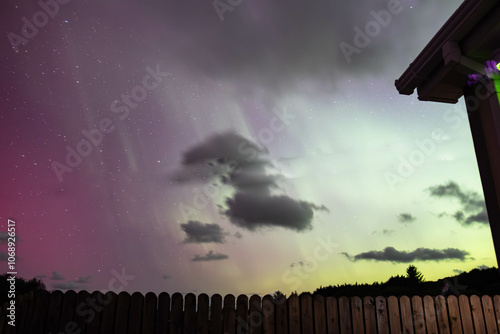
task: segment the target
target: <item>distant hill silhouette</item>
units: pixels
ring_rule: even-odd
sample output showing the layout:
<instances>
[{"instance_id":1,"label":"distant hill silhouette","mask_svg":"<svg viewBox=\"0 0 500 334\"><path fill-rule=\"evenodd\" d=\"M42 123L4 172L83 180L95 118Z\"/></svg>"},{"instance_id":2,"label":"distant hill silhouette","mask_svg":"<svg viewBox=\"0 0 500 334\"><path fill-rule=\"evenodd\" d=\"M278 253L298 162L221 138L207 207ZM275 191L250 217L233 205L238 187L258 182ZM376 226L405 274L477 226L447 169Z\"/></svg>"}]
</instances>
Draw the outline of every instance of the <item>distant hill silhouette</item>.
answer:
<instances>
[{"instance_id":1,"label":"distant hill silhouette","mask_svg":"<svg viewBox=\"0 0 500 334\"><path fill-rule=\"evenodd\" d=\"M410 296L418 295L420 296L431 295L429 296L443 295L447 296L452 294L457 295L464 294L469 296L472 295L500 295L500 273L497 268L481 269L476 269L453 276L443 278L436 281L423 281L423 277L413 265L414 269L410 270L413 274L407 272L407 276L393 276L383 283L375 282L371 284L345 284L318 288L313 293L313 295L331 296L338 297L344 296L348 297L357 296L361 297L368 296L395 296L399 297L403 295Z\"/></svg>"}]
</instances>

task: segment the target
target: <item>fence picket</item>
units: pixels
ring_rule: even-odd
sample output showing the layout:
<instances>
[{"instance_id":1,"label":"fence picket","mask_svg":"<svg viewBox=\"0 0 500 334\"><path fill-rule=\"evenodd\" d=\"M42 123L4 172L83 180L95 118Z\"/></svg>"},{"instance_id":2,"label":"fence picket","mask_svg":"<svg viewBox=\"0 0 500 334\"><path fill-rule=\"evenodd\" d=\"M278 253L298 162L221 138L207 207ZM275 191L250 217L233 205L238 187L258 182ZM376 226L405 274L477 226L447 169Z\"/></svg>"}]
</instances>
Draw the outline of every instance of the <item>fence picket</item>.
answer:
<instances>
[{"instance_id":1,"label":"fence picket","mask_svg":"<svg viewBox=\"0 0 500 334\"><path fill-rule=\"evenodd\" d=\"M236 310L236 323L237 333L240 334L247 334L248 332L248 296L244 295L240 295L237 297Z\"/></svg>"},{"instance_id":2,"label":"fence picket","mask_svg":"<svg viewBox=\"0 0 500 334\"><path fill-rule=\"evenodd\" d=\"M401 323L399 307L398 303L398 299L394 296L391 296L387 298L387 306L390 330L391 333L401 333Z\"/></svg>"},{"instance_id":3,"label":"fence picket","mask_svg":"<svg viewBox=\"0 0 500 334\"><path fill-rule=\"evenodd\" d=\"M379 296L375 298L376 303L377 325L379 334L389 334L389 324L388 320L387 303L386 298L381 296Z\"/></svg>"},{"instance_id":4,"label":"fence picket","mask_svg":"<svg viewBox=\"0 0 500 334\"><path fill-rule=\"evenodd\" d=\"M263 322L264 320L263 327L263 332L266 334L274 334L275 332L275 307L274 298L269 295L265 295L262 302L263 318L264 316Z\"/></svg>"},{"instance_id":5,"label":"fence picket","mask_svg":"<svg viewBox=\"0 0 500 334\"><path fill-rule=\"evenodd\" d=\"M464 295L460 295L458 299L459 299L460 315L461 315L462 325L464 333L472 333L475 331L474 330L470 308L469 298L468 297Z\"/></svg>"},{"instance_id":6,"label":"fence picket","mask_svg":"<svg viewBox=\"0 0 500 334\"><path fill-rule=\"evenodd\" d=\"M222 333L223 324L222 323L222 296L218 294L216 294L211 297L210 316L210 333L214 333L218 334Z\"/></svg>"},{"instance_id":7,"label":"fence picket","mask_svg":"<svg viewBox=\"0 0 500 334\"><path fill-rule=\"evenodd\" d=\"M178 293L174 293L172 296L171 301L170 322L169 330L170 334L182 334L183 314L183 299L182 294Z\"/></svg>"},{"instance_id":8,"label":"fence picket","mask_svg":"<svg viewBox=\"0 0 500 334\"><path fill-rule=\"evenodd\" d=\"M158 295L158 308L156 318L155 334L169 334L170 305L170 294L163 292Z\"/></svg>"},{"instance_id":9,"label":"fence picket","mask_svg":"<svg viewBox=\"0 0 500 334\"><path fill-rule=\"evenodd\" d=\"M86 329L86 334L99 334L99 330L102 316L102 312L103 308L101 304L100 306L97 301L99 292L95 290L89 297L81 310L82 310L82 314L88 314ZM126 314L128 314L129 310L125 310Z\"/></svg>"},{"instance_id":10,"label":"fence picket","mask_svg":"<svg viewBox=\"0 0 500 334\"><path fill-rule=\"evenodd\" d=\"M376 315L375 310L375 301L373 297L368 296L363 298L363 309L365 328L365 333L369 334L370 333L377 333L376 319L375 316Z\"/></svg>"},{"instance_id":11,"label":"fence picket","mask_svg":"<svg viewBox=\"0 0 500 334\"><path fill-rule=\"evenodd\" d=\"M197 324L197 333L202 334L208 334L209 330L209 298L207 294L202 293L198 297L198 301Z\"/></svg>"},{"instance_id":12,"label":"fence picket","mask_svg":"<svg viewBox=\"0 0 500 334\"><path fill-rule=\"evenodd\" d=\"M481 299L482 300L483 310L487 332L487 333L492 334L498 334L498 328L496 322L492 299L490 296L483 295Z\"/></svg>"},{"instance_id":13,"label":"fence picket","mask_svg":"<svg viewBox=\"0 0 500 334\"><path fill-rule=\"evenodd\" d=\"M287 299L283 297L283 298L279 300L279 301L275 306L276 318L275 322L276 328L275 334L288 334L288 310Z\"/></svg>"},{"instance_id":14,"label":"fence picket","mask_svg":"<svg viewBox=\"0 0 500 334\"><path fill-rule=\"evenodd\" d=\"M422 300L420 296L413 296L411 300L412 302L413 316L413 320L414 324L415 334L426 334L425 321L423 307Z\"/></svg>"},{"instance_id":15,"label":"fence picket","mask_svg":"<svg viewBox=\"0 0 500 334\"><path fill-rule=\"evenodd\" d=\"M196 296L192 293L188 293L185 297L185 301L183 323L183 334L195 334L196 330Z\"/></svg>"},{"instance_id":16,"label":"fence picket","mask_svg":"<svg viewBox=\"0 0 500 334\"><path fill-rule=\"evenodd\" d=\"M340 329L340 333L343 334L351 334L352 332L351 320L350 307L350 300L346 297L340 297L338 301Z\"/></svg>"},{"instance_id":17,"label":"fence picket","mask_svg":"<svg viewBox=\"0 0 500 334\"><path fill-rule=\"evenodd\" d=\"M499 329L500 331L500 296L497 295L493 297L494 312L495 312L496 323L498 324Z\"/></svg>"},{"instance_id":18,"label":"fence picket","mask_svg":"<svg viewBox=\"0 0 500 334\"><path fill-rule=\"evenodd\" d=\"M462 334L462 327L461 323L460 312L458 304L458 300L456 296L452 295L451 295L447 297L448 309L450 324L451 333L454 334Z\"/></svg>"},{"instance_id":19,"label":"fence picket","mask_svg":"<svg viewBox=\"0 0 500 334\"><path fill-rule=\"evenodd\" d=\"M301 325L300 322L300 310L299 297L297 295L293 295L288 298L289 319L289 326L290 334L300 334Z\"/></svg>"},{"instance_id":20,"label":"fence picket","mask_svg":"<svg viewBox=\"0 0 500 334\"><path fill-rule=\"evenodd\" d=\"M261 305L262 301L259 295L254 295L250 297L249 304L250 302L249 311L249 315L248 319L249 327L249 334L262 334L263 320L262 307Z\"/></svg>"},{"instance_id":21,"label":"fence picket","mask_svg":"<svg viewBox=\"0 0 500 334\"><path fill-rule=\"evenodd\" d=\"M402 332L406 334L412 334L414 333L413 326L413 320L411 304L409 297L405 296L401 296L399 300L400 308L401 312L400 316L402 324Z\"/></svg>"},{"instance_id":22,"label":"fence picket","mask_svg":"<svg viewBox=\"0 0 500 334\"><path fill-rule=\"evenodd\" d=\"M425 322L426 320L427 332L429 334L438 334L438 331L436 317L436 313L434 305L434 300L432 297L428 296L424 296L423 300L424 306Z\"/></svg>"},{"instance_id":23,"label":"fence picket","mask_svg":"<svg viewBox=\"0 0 500 334\"><path fill-rule=\"evenodd\" d=\"M234 296L230 294L231 295L227 295L224 297L223 316L223 328L224 334L236 334L236 317L235 302L235 298Z\"/></svg>"},{"instance_id":24,"label":"fence picket","mask_svg":"<svg viewBox=\"0 0 500 334\"><path fill-rule=\"evenodd\" d=\"M446 305L446 301L444 297L445 296L439 296L435 297L436 312L437 320L439 331L440 334L449 334L450 332L449 325L447 308Z\"/></svg>"},{"instance_id":25,"label":"fence picket","mask_svg":"<svg viewBox=\"0 0 500 334\"><path fill-rule=\"evenodd\" d=\"M91 316L87 314L89 313L84 313L84 310L86 310L88 301L91 295L86 291L82 290L77 293L76 302L76 312L74 313L73 320L76 324L76 329L74 330L78 333L80 329L82 333L86 333L86 327L88 320ZM42 332L36 332L32 332L38 334ZM46 299L49 298L47 294Z\"/></svg>"},{"instance_id":26,"label":"fence picket","mask_svg":"<svg viewBox=\"0 0 500 334\"><path fill-rule=\"evenodd\" d=\"M481 302L480 298L476 295L473 295L469 297L474 325L475 333L485 333L486 331L483 315L482 309Z\"/></svg>"},{"instance_id":27,"label":"fence picket","mask_svg":"<svg viewBox=\"0 0 500 334\"><path fill-rule=\"evenodd\" d=\"M352 323L352 325L353 333L364 333L364 329L363 312L362 302L361 298L357 297L352 297L351 300Z\"/></svg>"},{"instance_id":28,"label":"fence picket","mask_svg":"<svg viewBox=\"0 0 500 334\"><path fill-rule=\"evenodd\" d=\"M117 296L114 292L108 291L104 296L103 302L104 308L102 312L102 317L100 325L100 333L112 333L115 324L116 314L116 310Z\"/></svg>"},{"instance_id":29,"label":"fence picket","mask_svg":"<svg viewBox=\"0 0 500 334\"><path fill-rule=\"evenodd\" d=\"M339 316L337 298L333 297L327 297L326 300L326 306L327 326L328 334L338 334L340 333L339 328Z\"/></svg>"},{"instance_id":30,"label":"fence picket","mask_svg":"<svg viewBox=\"0 0 500 334\"><path fill-rule=\"evenodd\" d=\"M142 320L142 315L144 300L144 296L138 292L134 292L131 297L130 307L128 321L128 325L127 334L140 334L141 330Z\"/></svg>"},{"instance_id":31,"label":"fence picket","mask_svg":"<svg viewBox=\"0 0 500 334\"><path fill-rule=\"evenodd\" d=\"M326 327L325 304L325 302L324 297L320 295L315 295L313 301L314 324L315 329L315 333L320 334L327 334Z\"/></svg>"},{"instance_id":32,"label":"fence picket","mask_svg":"<svg viewBox=\"0 0 500 334\"><path fill-rule=\"evenodd\" d=\"M129 293L123 291L118 294L117 301L116 311L115 326L115 333L127 333L127 326L129 311L131 297Z\"/></svg>"},{"instance_id":33,"label":"fence picket","mask_svg":"<svg viewBox=\"0 0 500 334\"><path fill-rule=\"evenodd\" d=\"M299 296L300 303L301 321L301 326L302 330L301 333L314 333L314 322L313 313L312 296L309 294L303 294Z\"/></svg>"},{"instance_id":34,"label":"fence picket","mask_svg":"<svg viewBox=\"0 0 500 334\"><path fill-rule=\"evenodd\" d=\"M157 304L157 297L153 292L148 292L145 296L144 300L144 304L142 322L142 333L154 333L155 323Z\"/></svg>"}]
</instances>

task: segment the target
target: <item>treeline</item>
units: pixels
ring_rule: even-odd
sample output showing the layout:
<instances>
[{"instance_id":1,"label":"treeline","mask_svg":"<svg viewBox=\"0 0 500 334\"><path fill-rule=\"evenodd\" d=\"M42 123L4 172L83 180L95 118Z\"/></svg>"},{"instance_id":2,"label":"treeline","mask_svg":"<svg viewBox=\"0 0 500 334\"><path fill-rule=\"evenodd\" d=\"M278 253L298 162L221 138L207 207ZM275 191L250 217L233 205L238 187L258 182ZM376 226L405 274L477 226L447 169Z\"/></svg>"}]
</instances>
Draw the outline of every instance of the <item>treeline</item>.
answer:
<instances>
[{"instance_id":1,"label":"treeline","mask_svg":"<svg viewBox=\"0 0 500 334\"><path fill-rule=\"evenodd\" d=\"M500 271L496 268L480 269L476 269L453 276L443 278L436 281L425 281L424 277L415 266L411 265L407 268L406 275L399 275L390 277L386 282L375 282L371 284L346 284L323 287L322 286L314 291L313 295L331 296L338 297L345 296L347 297L358 296L362 297L367 296L395 296L399 297L403 295L410 296L418 295L423 296L428 295L432 296L441 295L447 296L452 294L457 295L464 294L469 296L472 295L500 295Z\"/></svg>"},{"instance_id":2,"label":"treeline","mask_svg":"<svg viewBox=\"0 0 500 334\"><path fill-rule=\"evenodd\" d=\"M41 280L37 278L27 279L19 277L15 277L15 284L11 289L11 283L8 279L12 275L4 274L0 276L0 307L5 302L9 300L9 293L14 287L16 296L22 295L30 291L37 292L46 290L46 286Z\"/></svg>"}]
</instances>

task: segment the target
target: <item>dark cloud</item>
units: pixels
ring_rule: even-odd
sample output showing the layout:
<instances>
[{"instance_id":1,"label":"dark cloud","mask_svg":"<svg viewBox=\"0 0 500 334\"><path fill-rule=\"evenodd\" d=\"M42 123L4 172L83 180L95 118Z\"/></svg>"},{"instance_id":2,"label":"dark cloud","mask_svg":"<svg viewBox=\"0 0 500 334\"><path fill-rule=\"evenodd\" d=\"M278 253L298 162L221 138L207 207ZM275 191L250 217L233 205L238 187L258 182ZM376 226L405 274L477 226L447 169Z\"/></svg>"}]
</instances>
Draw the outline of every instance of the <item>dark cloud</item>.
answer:
<instances>
[{"instance_id":1,"label":"dark cloud","mask_svg":"<svg viewBox=\"0 0 500 334\"><path fill-rule=\"evenodd\" d=\"M226 243L225 236L229 233L225 233L221 227L217 224L204 224L198 221L190 221L185 224L181 224L181 228L186 234L185 243Z\"/></svg>"},{"instance_id":2,"label":"dark cloud","mask_svg":"<svg viewBox=\"0 0 500 334\"><path fill-rule=\"evenodd\" d=\"M417 218L408 213L402 213L397 216L399 222L404 224L408 224L414 222L416 219Z\"/></svg>"},{"instance_id":3,"label":"dark cloud","mask_svg":"<svg viewBox=\"0 0 500 334\"><path fill-rule=\"evenodd\" d=\"M491 268L485 265L481 265L477 267L475 267L477 268L475 269L484 270Z\"/></svg>"},{"instance_id":4,"label":"dark cloud","mask_svg":"<svg viewBox=\"0 0 500 334\"><path fill-rule=\"evenodd\" d=\"M441 249L418 248L410 252L397 250L393 247L387 247L382 251L371 251L358 254L353 256L347 253L341 253L344 255L351 261L365 260L384 261L406 263L414 261L432 261L455 260L463 261L469 253L463 250L453 248Z\"/></svg>"},{"instance_id":5,"label":"dark cloud","mask_svg":"<svg viewBox=\"0 0 500 334\"><path fill-rule=\"evenodd\" d=\"M243 237L241 233L237 231L238 232L235 232L234 236L239 239L241 239Z\"/></svg>"},{"instance_id":6,"label":"dark cloud","mask_svg":"<svg viewBox=\"0 0 500 334\"><path fill-rule=\"evenodd\" d=\"M457 274L461 274L465 272L465 271L458 269L453 269L453 272Z\"/></svg>"},{"instance_id":7,"label":"dark cloud","mask_svg":"<svg viewBox=\"0 0 500 334\"><path fill-rule=\"evenodd\" d=\"M265 155L268 153L267 148L260 146L235 132L229 131L223 133L215 134L210 137L203 143L195 145L190 148L183 153L182 159L183 169L172 174L171 179L179 183L185 183L191 181L212 182L216 185L228 185L240 190L259 191L268 193L270 188L277 187L277 183L278 176L267 175L266 168L273 165Z\"/></svg>"},{"instance_id":8,"label":"dark cloud","mask_svg":"<svg viewBox=\"0 0 500 334\"><path fill-rule=\"evenodd\" d=\"M247 84L270 92L274 95L296 85L302 89L296 78L303 78L323 89L332 91L332 85L339 84L343 73L363 75L381 73L396 61L387 55L396 54L418 54L422 45L407 42L420 40L422 26L432 35L444 23L429 18L428 13L433 13L432 18L447 16L460 5L460 1L448 1L439 5L432 1L401 0L402 12L391 15L390 20L374 37L369 37L364 46L352 55L352 63L347 62L340 48L340 43L344 42L354 46L355 26L364 31L367 23L375 20L372 13L388 9L388 0L331 1L306 2L298 0L278 1L257 1L243 2L223 14L221 23L211 1L196 7L189 5L177 5L167 9L161 8L157 12L168 13L169 17L161 16L167 25L171 22L171 29L185 40L189 40L189 46L179 51L177 57L183 60L188 67L211 78L221 78L225 80L240 80ZM203 34L198 33L203 23ZM184 21L180 22L177 17L184 17ZM195 47L204 50L196 53Z\"/></svg>"},{"instance_id":9,"label":"dark cloud","mask_svg":"<svg viewBox=\"0 0 500 334\"><path fill-rule=\"evenodd\" d=\"M227 164L234 161L240 165L256 160L259 154L267 153L267 149L259 146L235 132L224 132L226 133L216 134L210 137L203 143L194 146L183 153L183 165L205 164L214 166Z\"/></svg>"},{"instance_id":10,"label":"dark cloud","mask_svg":"<svg viewBox=\"0 0 500 334\"><path fill-rule=\"evenodd\" d=\"M65 280L65 279L59 271L54 271L51 277L49 278L52 280Z\"/></svg>"},{"instance_id":11,"label":"dark cloud","mask_svg":"<svg viewBox=\"0 0 500 334\"><path fill-rule=\"evenodd\" d=\"M228 256L224 254L218 253L214 253L213 251L209 251L206 255L197 255L190 261L210 261L223 260L228 258Z\"/></svg>"},{"instance_id":12,"label":"dark cloud","mask_svg":"<svg viewBox=\"0 0 500 334\"><path fill-rule=\"evenodd\" d=\"M163 274L162 279L166 280L170 280L171 278L171 276L169 275L164 275Z\"/></svg>"},{"instance_id":13,"label":"dark cloud","mask_svg":"<svg viewBox=\"0 0 500 334\"><path fill-rule=\"evenodd\" d=\"M228 217L232 223L249 230L253 231L261 227L272 226L278 226L293 230L300 231L308 230L312 228L312 220L314 216L314 210L328 210L323 206L317 206L314 204L294 199L285 195L273 196L261 196L257 194L245 193L235 193L233 197L226 200L227 209L221 213Z\"/></svg>"},{"instance_id":14,"label":"dark cloud","mask_svg":"<svg viewBox=\"0 0 500 334\"><path fill-rule=\"evenodd\" d=\"M475 224L485 225L489 223L484 199L480 194L476 192L463 190L458 184L452 181L450 181L444 185L440 185L429 187L427 190L431 196L439 198L446 198L458 200L461 208L452 214L444 213L440 214L439 217L446 216L451 216L458 222L464 226L469 226Z\"/></svg>"},{"instance_id":15,"label":"dark cloud","mask_svg":"<svg viewBox=\"0 0 500 334\"><path fill-rule=\"evenodd\" d=\"M225 207L219 205L221 213L227 217L234 224L252 231L264 226L278 226L298 231L311 229L315 211L329 211L325 206L294 199L286 195L273 195L272 191L280 188L278 183L286 178L279 174L269 174L268 170L274 167L268 156L269 152L236 133L227 132L209 137L205 143L193 146L183 154L183 165L206 166L210 169L219 168L219 172L213 175L211 179L218 178L222 184L231 187L236 190L233 196L226 198ZM201 231L202 226L199 222L194 225L197 229L197 233L186 230L189 226L182 225L188 236L185 242L221 242L213 241L210 237L200 240L195 236L207 234L206 228ZM191 239L190 234L196 234ZM207 175L207 171L200 174ZM213 230L212 233L221 232Z\"/></svg>"}]
</instances>

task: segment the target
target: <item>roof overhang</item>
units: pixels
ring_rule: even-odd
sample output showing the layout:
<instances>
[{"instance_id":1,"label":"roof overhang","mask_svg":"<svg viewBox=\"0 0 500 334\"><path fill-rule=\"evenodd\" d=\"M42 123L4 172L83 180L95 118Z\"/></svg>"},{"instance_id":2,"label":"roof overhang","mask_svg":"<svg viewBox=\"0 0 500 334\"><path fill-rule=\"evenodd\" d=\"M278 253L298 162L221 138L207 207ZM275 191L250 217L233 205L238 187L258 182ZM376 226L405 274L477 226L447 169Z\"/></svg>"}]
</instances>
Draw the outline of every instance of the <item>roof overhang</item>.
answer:
<instances>
[{"instance_id":1,"label":"roof overhang","mask_svg":"<svg viewBox=\"0 0 500 334\"><path fill-rule=\"evenodd\" d=\"M468 74L476 72L484 73L485 61L493 59L492 55L500 46L500 0L466 0L455 12L426 46L395 83L400 94L411 95L417 87L418 100L451 103L456 103L463 94L463 87L467 85Z\"/></svg>"}]
</instances>

